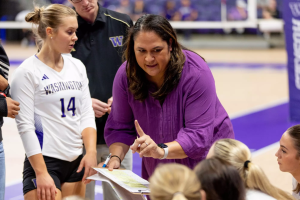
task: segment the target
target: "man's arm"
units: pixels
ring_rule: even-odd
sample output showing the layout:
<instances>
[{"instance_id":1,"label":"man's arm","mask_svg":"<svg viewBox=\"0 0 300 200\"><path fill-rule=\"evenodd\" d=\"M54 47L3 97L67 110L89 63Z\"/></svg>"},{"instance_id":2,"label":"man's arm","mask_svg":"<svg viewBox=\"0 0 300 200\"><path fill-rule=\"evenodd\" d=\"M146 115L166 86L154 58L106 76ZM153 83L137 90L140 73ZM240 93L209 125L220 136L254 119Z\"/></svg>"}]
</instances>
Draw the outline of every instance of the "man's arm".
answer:
<instances>
[{"instance_id":1,"label":"man's arm","mask_svg":"<svg viewBox=\"0 0 300 200\"><path fill-rule=\"evenodd\" d=\"M9 61L6 53L3 47L0 42L0 76L0 89L2 92L6 90L8 86L8 82L9 66ZM8 95L8 94L9 93L5 94Z\"/></svg>"},{"instance_id":2,"label":"man's arm","mask_svg":"<svg viewBox=\"0 0 300 200\"><path fill-rule=\"evenodd\" d=\"M1 73L0 80L0 89L1 91L5 91L5 90L8 86L8 80L3 77Z\"/></svg>"}]
</instances>

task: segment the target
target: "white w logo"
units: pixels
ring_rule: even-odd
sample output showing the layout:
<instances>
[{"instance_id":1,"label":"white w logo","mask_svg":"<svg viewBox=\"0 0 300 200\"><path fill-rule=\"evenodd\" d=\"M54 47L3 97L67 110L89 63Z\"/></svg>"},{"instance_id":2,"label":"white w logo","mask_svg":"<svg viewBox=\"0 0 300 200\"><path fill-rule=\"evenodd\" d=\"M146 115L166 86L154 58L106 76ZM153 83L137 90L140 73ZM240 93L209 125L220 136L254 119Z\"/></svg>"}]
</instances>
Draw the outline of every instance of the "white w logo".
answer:
<instances>
[{"instance_id":1,"label":"white w logo","mask_svg":"<svg viewBox=\"0 0 300 200\"><path fill-rule=\"evenodd\" d=\"M109 38L111 41L114 47L122 46L123 44L123 36L118 36L114 37L111 37Z\"/></svg>"},{"instance_id":2,"label":"white w logo","mask_svg":"<svg viewBox=\"0 0 300 200\"><path fill-rule=\"evenodd\" d=\"M289 3L290 8L294 17L296 17L300 16L300 3L296 2L293 2Z\"/></svg>"}]
</instances>

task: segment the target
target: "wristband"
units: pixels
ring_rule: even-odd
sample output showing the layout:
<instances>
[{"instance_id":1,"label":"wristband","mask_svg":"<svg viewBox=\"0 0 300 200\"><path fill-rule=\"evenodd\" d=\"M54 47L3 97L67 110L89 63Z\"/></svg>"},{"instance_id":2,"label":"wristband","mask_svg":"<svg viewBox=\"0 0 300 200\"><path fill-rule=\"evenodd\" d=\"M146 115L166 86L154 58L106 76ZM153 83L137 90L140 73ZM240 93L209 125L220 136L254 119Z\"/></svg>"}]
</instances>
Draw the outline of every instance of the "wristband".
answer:
<instances>
[{"instance_id":1,"label":"wristband","mask_svg":"<svg viewBox=\"0 0 300 200\"><path fill-rule=\"evenodd\" d=\"M117 157L119 160L121 165L121 161L120 157L119 157L116 155L112 155L111 158L113 157Z\"/></svg>"},{"instance_id":2,"label":"wristband","mask_svg":"<svg viewBox=\"0 0 300 200\"><path fill-rule=\"evenodd\" d=\"M0 91L0 95L5 96L3 97L7 97L5 93L1 92Z\"/></svg>"}]
</instances>

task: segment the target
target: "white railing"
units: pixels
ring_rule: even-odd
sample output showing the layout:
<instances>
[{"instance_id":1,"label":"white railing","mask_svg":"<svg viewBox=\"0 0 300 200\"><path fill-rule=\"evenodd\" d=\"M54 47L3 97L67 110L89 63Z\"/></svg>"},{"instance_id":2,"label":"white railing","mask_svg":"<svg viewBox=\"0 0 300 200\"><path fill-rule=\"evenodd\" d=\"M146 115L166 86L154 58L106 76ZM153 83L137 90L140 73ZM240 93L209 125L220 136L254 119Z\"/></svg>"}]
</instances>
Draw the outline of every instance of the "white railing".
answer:
<instances>
[{"instance_id":1,"label":"white railing","mask_svg":"<svg viewBox=\"0 0 300 200\"><path fill-rule=\"evenodd\" d=\"M257 12L256 5L257 5L255 0L248 0L248 16L247 20L241 21L227 21L226 4L224 3L221 4L221 21L195 21L191 22L181 21L174 21L170 22L174 29L230 29L253 28L259 28L263 32L283 31L283 20L257 20ZM5 22L0 22L0 29L31 29L33 24L25 22L7 21L3 21Z\"/></svg>"}]
</instances>

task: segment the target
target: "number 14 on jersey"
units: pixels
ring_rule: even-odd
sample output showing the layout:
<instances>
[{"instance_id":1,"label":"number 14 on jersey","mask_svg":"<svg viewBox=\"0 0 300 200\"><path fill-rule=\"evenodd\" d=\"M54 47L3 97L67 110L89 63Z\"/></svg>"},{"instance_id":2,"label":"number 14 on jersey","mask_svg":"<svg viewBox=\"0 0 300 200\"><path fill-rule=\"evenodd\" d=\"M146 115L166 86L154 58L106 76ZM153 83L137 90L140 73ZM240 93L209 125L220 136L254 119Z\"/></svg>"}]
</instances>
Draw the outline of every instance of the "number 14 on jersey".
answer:
<instances>
[{"instance_id":1,"label":"number 14 on jersey","mask_svg":"<svg viewBox=\"0 0 300 200\"><path fill-rule=\"evenodd\" d=\"M71 98L68 104L67 111L72 111L72 116L75 116L75 109L76 111L75 102L75 97L71 97ZM60 99L61 103L61 109L62 113L61 117L66 117L65 113L65 109L64 98L62 98Z\"/></svg>"}]
</instances>

